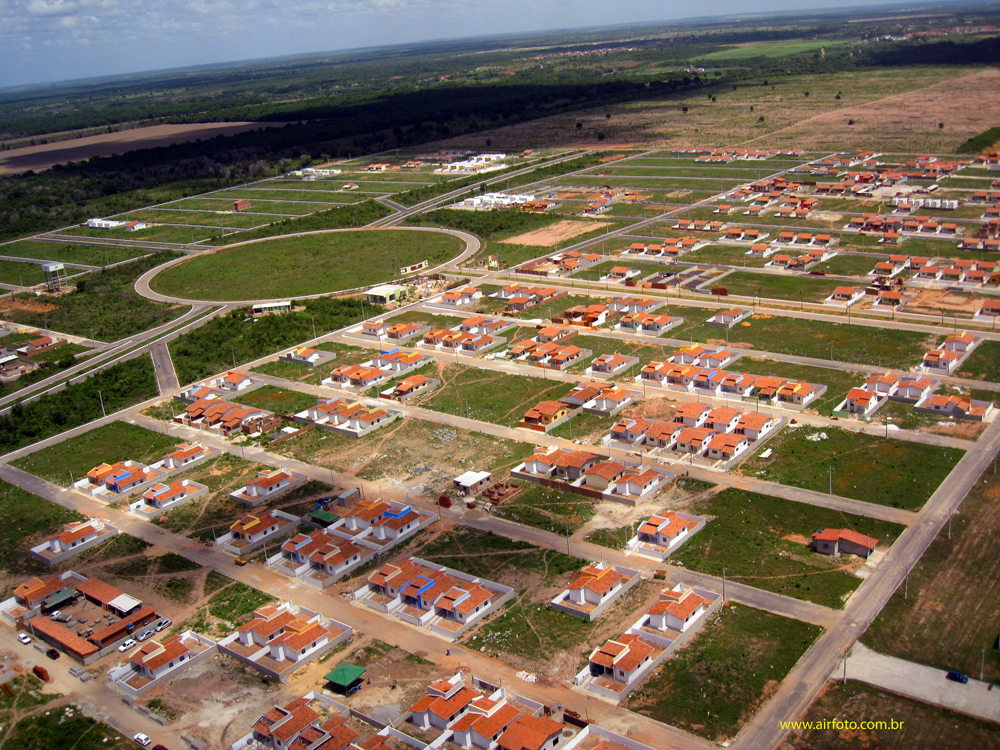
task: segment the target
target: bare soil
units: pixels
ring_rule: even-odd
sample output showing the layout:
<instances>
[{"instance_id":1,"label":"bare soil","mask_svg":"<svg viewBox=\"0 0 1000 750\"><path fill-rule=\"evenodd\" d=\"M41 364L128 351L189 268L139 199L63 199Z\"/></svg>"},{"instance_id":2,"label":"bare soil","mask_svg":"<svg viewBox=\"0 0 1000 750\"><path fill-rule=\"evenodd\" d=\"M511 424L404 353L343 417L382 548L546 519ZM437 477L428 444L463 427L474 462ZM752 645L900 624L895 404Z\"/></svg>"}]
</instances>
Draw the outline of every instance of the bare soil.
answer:
<instances>
[{"instance_id":1,"label":"bare soil","mask_svg":"<svg viewBox=\"0 0 1000 750\"><path fill-rule=\"evenodd\" d=\"M587 222L564 220L547 227L531 231L508 239L502 242L509 244L545 247L552 247L578 236L610 225L606 222Z\"/></svg>"},{"instance_id":2,"label":"bare soil","mask_svg":"<svg viewBox=\"0 0 1000 750\"><path fill-rule=\"evenodd\" d=\"M118 132L14 149L4 152L0 158L0 175L20 173L30 170L41 171L58 164L89 159L94 156L109 156L129 151L169 145L222 135L231 135L247 131L266 128L275 124L260 122L235 122L222 125L215 123L163 124Z\"/></svg>"},{"instance_id":3,"label":"bare soil","mask_svg":"<svg viewBox=\"0 0 1000 750\"><path fill-rule=\"evenodd\" d=\"M908 312L928 311L935 313L943 310L954 313L963 313L974 314L980 301L980 295L955 294L946 291L932 290L920 290L905 304Z\"/></svg>"},{"instance_id":4,"label":"bare soil","mask_svg":"<svg viewBox=\"0 0 1000 750\"><path fill-rule=\"evenodd\" d=\"M0 301L0 314L6 314L13 311L35 313L43 313L58 309L57 305L46 303L36 298L28 299L24 299L16 297L6 297Z\"/></svg>"}]
</instances>

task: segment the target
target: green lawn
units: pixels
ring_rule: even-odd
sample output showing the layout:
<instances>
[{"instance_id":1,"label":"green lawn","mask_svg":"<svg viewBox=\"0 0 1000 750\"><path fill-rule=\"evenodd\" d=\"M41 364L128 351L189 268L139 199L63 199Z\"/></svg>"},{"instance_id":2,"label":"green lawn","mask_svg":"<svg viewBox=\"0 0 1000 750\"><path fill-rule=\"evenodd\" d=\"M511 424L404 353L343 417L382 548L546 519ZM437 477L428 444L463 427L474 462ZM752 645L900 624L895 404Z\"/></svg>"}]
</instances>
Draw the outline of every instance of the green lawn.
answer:
<instances>
[{"instance_id":1,"label":"green lawn","mask_svg":"<svg viewBox=\"0 0 1000 750\"><path fill-rule=\"evenodd\" d=\"M570 384L541 378L515 375L467 367L449 363L444 366L440 375L442 386L434 390L420 403L422 407L449 414L457 415L511 427L519 423L528 409L543 400L557 400L573 388Z\"/></svg>"},{"instance_id":2,"label":"green lawn","mask_svg":"<svg viewBox=\"0 0 1000 750\"><path fill-rule=\"evenodd\" d=\"M243 396L233 398L234 402L270 411L280 415L291 415L316 405L317 401L316 396L301 392L283 389L270 385L265 385Z\"/></svg>"},{"instance_id":3,"label":"green lawn","mask_svg":"<svg viewBox=\"0 0 1000 750\"><path fill-rule=\"evenodd\" d=\"M41 260L60 261L88 265L103 266L147 254L148 250L129 247L105 247L25 240L0 245L0 254ZM73 268L66 272L76 272Z\"/></svg>"},{"instance_id":4,"label":"green lawn","mask_svg":"<svg viewBox=\"0 0 1000 750\"><path fill-rule=\"evenodd\" d=\"M983 340L963 364L960 373L955 373L963 377L994 382L1000 382L1000 342L989 340Z\"/></svg>"},{"instance_id":5,"label":"green lawn","mask_svg":"<svg viewBox=\"0 0 1000 750\"><path fill-rule=\"evenodd\" d=\"M731 738L750 720L769 692L780 682L821 633L821 628L740 605L733 605L725 608L720 620L711 619L701 625L700 632L669 659L627 699L627 707L635 712L718 742Z\"/></svg>"},{"instance_id":6,"label":"green lawn","mask_svg":"<svg viewBox=\"0 0 1000 750\"><path fill-rule=\"evenodd\" d=\"M808 547L813 531L824 528L847 528L879 539L879 549L886 550L903 530L902 526L732 488L696 501L689 512L714 518L673 556L673 560L689 568L721 577L725 566L730 580L834 608L841 608L849 596L861 583L861 579L842 569L845 565L857 563L857 558L838 559L812 552Z\"/></svg>"},{"instance_id":7,"label":"green lawn","mask_svg":"<svg viewBox=\"0 0 1000 750\"><path fill-rule=\"evenodd\" d=\"M768 443L774 453L766 460L755 454L740 467L740 473L751 476L820 492L828 492L832 466L833 493L867 502L918 511L962 457L964 451L881 437L877 436L878 428L871 428L877 434L857 434L834 428L799 427L784 430ZM814 440L819 434L826 434L826 439Z\"/></svg>"},{"instance_id":8,"label":"green lawn","mask_svg":"<svg viewBox=\"0 0 1000 750\"><path fill-rule=\"evenodd\" d=\"M728 338L733 346L783 354L887 367L908 367L919 362L925 352L933 343L926 334L854 325L847 323L830 323L822 321L761 315L747 320L731 329ZM670 334L677 338L690 337L693 341L726 340L724 329L693 322Z\"/></svg>"},{"instance_id":9,"label":"green lawn","mask_svg":"<svg viewBox=\"0 0 1000 750\"><path fill-rule=\"evenodd\" d=\"M160 459L181 441L177 438L150 431L137 426L117 421L54 445L15 461L14 466L61 486L68 486L70 472L76 480L84 478L87 472L101 463L112 463L128 459L144 462L153 462Z\"/></svg>"},{"instance_id":10,"label":"green lawn","mask_svg":"<svg viewBox=\"0 0 1000 750\"><path fill-rule=\"evenodd\" d=\"M151 284L159 292L186 298L234 300L291 297L348 289L391 280L396 268L425 260L433 266L457 255L461 250L461 242L450 235L404 230L369 230L336 232L268 240L197 256L158 275Z\"/></svg>"},{"instance_id":11,"label":"green lawn","mask_svg":"<svg viewBox=\"0 0 1000 750\"><path fill-rule=\"evenodd\" d=\"M418 552L419 557L460 571L475 576L496 580L504 576L521 572L539 575L544 583L551 585L564 575L581 567L580 560L557 551L540 549L529 543L512 539L492 533L469 528L461 528L443 534L421 547Z\"/></svg>"},{"instance_id":12,"label":"green lawn","mask_svg":"<svg viewBox=\"0 0 1000 750\"><path fill-rule=\"evenodd\" d=\"M757 296L770 299L785 299L794 301L821 302L838 287L846 285L843 281L829 280L807 275L784 276L736 271L714 281L712 287L722 287L728 290L729 294L750 297Z\"/></svg>"},{"instance_id":13,"label":"green lawn","mask_svg":"<svg viewBox=\"0 0 1000 750\"><path fill-rule=\"evenodd\" d=\"M816 265L810 270L823 271L828 274L849 276L864 277L872 270L880 259L862 255L840 254L831 259Z\"/></svg>"},{"instance_id":14,"label":"green lawn","mask_svg":"<svg viewBox=\"0 0 1000 750\"><path fill-rule=\"evenodd\" d=\"M715 263L736 266L763 267L768 260L763 258L749 257L745 254L749 249L745 247L713 246L707 246L681 256L681 260L700 263Z\"/></svg>"},{"instance_id":15,"label":"green lawn","mask_svg":"<svg viewBox=\"0 0 1000 750\"><path fill-rule=\"evenodd\" d=\"M61 531L64 524L85 520L84 516L55 504L5 482L0 482L0 567L14 578L23 578L29 575L38 575L52 569L29 554L30 548L40 543L45 539Z\"/></svg>"},{"instance_id":16,"label":"green lawn","mask_svg":"<svg viewBox=\"0 0 1000 750\"><path fill-rule=\"evenodd\" d=\"M40 264L7 260L0 260L0 282L11 285L27 287L42 283L45 278ZM76 269L67 269L67 273L77 273ZM0 247L0 252L5 248Z\"/></svg>"}]
</instances>

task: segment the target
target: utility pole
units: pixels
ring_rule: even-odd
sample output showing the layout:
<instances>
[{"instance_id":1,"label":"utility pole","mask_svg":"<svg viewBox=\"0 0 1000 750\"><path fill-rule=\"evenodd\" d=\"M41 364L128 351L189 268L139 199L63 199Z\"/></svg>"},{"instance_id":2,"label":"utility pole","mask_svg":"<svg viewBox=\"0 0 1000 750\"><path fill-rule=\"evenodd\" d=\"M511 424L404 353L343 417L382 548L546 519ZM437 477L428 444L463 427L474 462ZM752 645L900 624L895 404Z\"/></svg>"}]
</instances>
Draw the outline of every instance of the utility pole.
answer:
<instances>
[{"instance_id":1,"label":"utility pole","mask_svg":"<svg viewBox=\"0 0 1000 750\"><path fill-rule=\"evenodd\" d=\"M103 403L103 399L102 395L100 391L98 391L99 398L101 406L102 412L102 416L106 418L106 413L105 408Z\"/></svg>"},{"instance_id":2,"label":"utility pole","mask_svg":"<svg viewBox=\"0 0 1000 750\"><path fill-rule=\"evenodd\" d=\"M726 575L727 569L725 566L723 569L723 584L722 597L723 605L726 600L725 590L726 586Z\"/></svg>"},{"instance_id":3,"label":"utility pole","mask_svg":"<svg viewBox=\"0 0 1000 750\"><path fill-rule=\"evenodd\" d=\"M828 494L833 494L832 489L832 464L829 468L829 490Z\"/></svg>"}]
</instances>

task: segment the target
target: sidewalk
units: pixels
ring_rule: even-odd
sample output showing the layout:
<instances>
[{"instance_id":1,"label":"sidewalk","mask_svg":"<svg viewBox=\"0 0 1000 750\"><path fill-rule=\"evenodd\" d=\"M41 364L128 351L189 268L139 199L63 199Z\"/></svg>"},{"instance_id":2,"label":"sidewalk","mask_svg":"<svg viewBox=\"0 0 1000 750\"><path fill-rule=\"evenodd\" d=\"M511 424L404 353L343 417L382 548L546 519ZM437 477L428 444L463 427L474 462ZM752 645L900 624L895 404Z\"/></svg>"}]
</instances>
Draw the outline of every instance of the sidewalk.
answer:
<instances>
[{"instance_id":1,"label":"sidewalk","mask_svg":"<svg viewBox=\"0 0 1000 750\"><path fill-rule=\"evenodd\" d=\"M946 679L944 670L877 653L860 642L856 642L848 656L847 677L876 686L901 695L989 721L1000 722L1000 686L989 692L987 683L970 678L967 684L957 683ZM844 674L842 665L838 665L830 679L842 679Z\"/></svg>"}]
</instances>

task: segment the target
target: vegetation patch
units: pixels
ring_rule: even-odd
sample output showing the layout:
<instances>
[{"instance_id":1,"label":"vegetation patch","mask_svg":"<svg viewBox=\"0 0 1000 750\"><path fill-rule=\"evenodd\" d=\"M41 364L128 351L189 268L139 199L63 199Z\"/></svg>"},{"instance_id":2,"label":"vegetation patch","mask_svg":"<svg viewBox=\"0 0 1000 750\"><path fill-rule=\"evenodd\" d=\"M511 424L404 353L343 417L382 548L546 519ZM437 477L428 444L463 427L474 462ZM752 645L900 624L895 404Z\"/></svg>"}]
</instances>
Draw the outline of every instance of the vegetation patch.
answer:
<instances>
[{"instance_id":1,"label":"vegetation patch","mask_svg":"<svg viewBox=\"0 0 1000 750\"><path fill-rule=\"evenodd\" d=\"M742 465L739 473L819 492L829 492L831 479L833 494L891 507L918 510L944 480L965 453L959 449L941 447L850 432L835 428L804 427L785 429L768 443L773 452L767 459L755 455Z\"/></svg>"},{"instance_id":2,"label":"vegetation patch","mask_svg":"<svg viewBox=\"0 0 1000 750\"><path fill-rule=\"evenodd\" d=\"M283 389L269 385L265 385L243 396L232 399L237 403L270 411L280 415L291 415L316 405L318 397L305 393Z\"/></svg>"},{"instance_id":3,"label":"vegetation patch","mask_svg":"<svg viewBox=\"0 0 1000 750\"><path fill-rule=\"evenodd\" d=\"M862 641L880 652L944 669L955 668L978 678L980 665L984 665L985 680L1000 681L1000 652L993 647L996 639L996 605L1000 597L1000 479L990 465L967 495L950 525L945 526L911 570L908 585L897 590L863 636Z\"/></svg>"},{"instance_id":4,"label":"vegetation patch","mask_svg":"<svg viewBox=\"0 0 1000 750\"><path fill-rule=\"evenodd\" d=\"M129 459L144 462L159 460L180 442L178 438L154 432L125 422L116 421L56 444L13 462L16 467L61 486L68 485L71 473L75 481L84 478L87 472L101 463L112 463Z\"/></svg>"},{"instance_id":5,"label":"vegetation patch","mask_svg":"<svg viewBox=\"0 0 1000 750\"><path fill-rule=\"evenodd\" d=\"M59 506L13 485L0 481L0 567L15 578L23 578L29 575L38 575L52 568L29 554L30 548L62 530L64 524L86 520L81 514Z\"/></svg>"},{"instance_id":6,"label":"vegetation patch","mask_svg":"<svg viewBox=\"0 0 1000 750\"><path fill-rule=\"evenodd\" d=\"M557 488L552 488L530 482L522 482L520 493L510 501L495 508L494 515L526 525L569 536L594 516L595 500L573 492Z\"/></svg>"},{"instance_id":7,"label":"vegetation patch","mask_svg":"<svg viewBox=\"0 0 1000 750\"><path fill-rule=\"evenodd\" d=\"M822 528L846 528L879 539L879 549L888 549L904 528L898 525L741 490L730 488L694 502L690 512L712 518L705 527L673 555L673 560L689 568L721 577L725 566L730 580L834 608L841 608L848 597L862 581L853 572L864 565L860 558L849 556L836 558L812 552L809 547L812 533Z\"/></svg>"},{"instance_id":8,"label":"vegetation patch","mask_svg":"<svg viewBox=\"0 0 1000 750\"><path fill-rule=\"evenodd\" d=\"M72 748L76 750L130 750L136 746L132 739L127 739L106 724L100 723L83 715L78 707L69 705L50 711L36 713L18 722L5 737L4 745L25 750L50 750L54 748Z\"/></svg>"},{"instance_id":9,"label":"vegetation patch","mask_svg":"<svg viewBox=\"0 0 1000 750\"><path fill-rule=\"evenodd\" d=\"M149 357L140 357L115 364L80 383L67 385L62 391L48 393L29 403L17 402L7 414L0 416L0 452L11 451L100 418L106 413L110 414L151 398L158 393L152 362Z\"/></svg>"},{"instance_id":10,"label":"vegetation patch","mask_svg":"<svg viewBox=\"0 0 1000 750\"><path fill-rule=\"evenodd\" d=\"M150 269L176 257L174 253L161 252L123 265L88 274L75 280L75 292L57 297L45 297L45 302L56 307L40 311L26 302L36 299L25 295L18 295L9 303L0 306L3 316L18 323L100 340L113 341L153 328L183 314L187 308L157 303L140 296L133 288L137 278Z\"/></svg>"},{"instance_id":11,"label":"vegetation patch","mask_svg":"<svg viewBox=\"0 0 1000 750\"><path fill-rule=\"evenodd\" d=\"M779 685L790 670L821 633L821 628L741 605L729 605L724 608L720 618L704 622L699 632L670 658L627 699L627 707L635 712L718 742L734 737Z\"/></svg>"}]
</instances>

